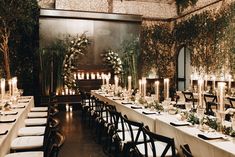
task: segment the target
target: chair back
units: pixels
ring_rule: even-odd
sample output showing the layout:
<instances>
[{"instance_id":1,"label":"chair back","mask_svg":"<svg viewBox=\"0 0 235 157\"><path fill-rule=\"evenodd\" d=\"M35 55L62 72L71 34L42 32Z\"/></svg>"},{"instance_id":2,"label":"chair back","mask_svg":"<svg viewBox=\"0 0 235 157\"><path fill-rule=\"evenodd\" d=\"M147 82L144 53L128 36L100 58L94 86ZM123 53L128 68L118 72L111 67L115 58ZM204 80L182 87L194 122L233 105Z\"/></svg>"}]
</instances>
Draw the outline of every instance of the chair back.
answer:
<instances>
[{"instance_id":1,"label":"chair back","mask_svg":"<svg viewBox=\"0 0 235 157\"><path fill-rule=\"evenodd\" d=\"M192 153L191 152L190 148L188 144L184 144L186 145L180 145L180 147L182 150L184 157L193 157Z\"/></svg>"},{"instance_id":2,"label":"chair back","mask_svg":"<svg viewBox=\"0 0 235 157\"><path fill-rule=\"evenodd\" d=\"M152 147L151 148L152 151L153 157L157 157L157 151L160 151L159 148L156 148L155 142L161 142L166 144L164 150L161 150L161 152L162 152L160 156L166 156L167 152L171 149L172 157L176 157L176 153L174 139L161 135L155 133L150 131L148 127L149 126L147 126L143 128L144 134L145 132L144 141L145 153L145 157L148 157L148 154L150 154L148 147Z\"/></svg>"},{"instance_id":3,"label":"chair back","mask_svg":"<svg viewBox=\"0 0 235 157\"><path fill-rule=\"evenodd\" d=\"M195 106L194 102L197 102L197 99L194 99L193 93L189 91L182 91L183 94L185 99L185 102L192 102L193 104L193 108L195 108Z\"/></svg>"},{"instance_id":4,"label":"chair back","mask_svg":"<svg viewBox=\"0 0 235 157\"><path fill-rule=\"evenodd\" d=\"M233 108L235 107L235 98L234 97L230 97L228 98L232 109Z\"/></svg>"},{"instance_id":5,"label":"chair back","mask_svg":"<svg viewBox=\"0 0 235 157\"><path fill-rule=\"evenodd\" d=\"M216 95L208 94L204 94L204 99L206 106L206 114L211 115L213 115L214 117L215 114L212 109L212 105L213 106L217 107L215 108L218 109L217 98L217 96Z\"/></svg>"}]
</instances>

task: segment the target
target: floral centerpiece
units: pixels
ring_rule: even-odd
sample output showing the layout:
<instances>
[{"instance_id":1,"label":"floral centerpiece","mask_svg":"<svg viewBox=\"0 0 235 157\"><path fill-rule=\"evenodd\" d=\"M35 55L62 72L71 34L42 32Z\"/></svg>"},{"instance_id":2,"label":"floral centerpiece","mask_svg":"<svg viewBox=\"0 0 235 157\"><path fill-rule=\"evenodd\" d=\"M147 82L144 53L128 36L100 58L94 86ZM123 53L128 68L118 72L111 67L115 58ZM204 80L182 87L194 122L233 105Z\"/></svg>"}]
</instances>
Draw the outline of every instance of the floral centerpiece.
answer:
<instances>
[{"instance_id":1,"label":"floral centerpiece","mask_svg":"<svg viewBox=\"0 0 235 157\"><path fill-rule=\"evenodd\" d=\"M164 109L162 105L158 103L159 102L155 100L155 101L148 103L147 107L150 108L152 108L159 112L163 111Z\"/></svg>"},{"instance_id":2,"label":"floral centerpiece","mask_svg":"<svg viewBox=\"0 0 235 157\"><path fill-rule=\"evenodd\" d=\"M115 75L119 75L121 74L123 69L122 64L122 62L118 54L118 53L113 52L112 50L108 50L108 51L103 54L102 53L103 59L103 61L109 66L113 69Z\"/></svg>"},{"instance_id":3,"label":"floral centerpiece","mask_svg":"<svg viewBox=\"0 0 235 157\"><path fill-rule=\"evenodd\" d=\"M78 89L78 87L75 80L74 81L74 76L72 70L74 68L73 64L73 60L76 58L83 56L86 54L88 45L89 45L89 41L85 33L80 36L74 37L69 38L67 43L68 45L68 50L66 55L65 56L63 63L63 73L62 75L64 79L64 83L65 87L69 88L70 89L74 89L74 90Z\"/></svg>"}]
</instances>

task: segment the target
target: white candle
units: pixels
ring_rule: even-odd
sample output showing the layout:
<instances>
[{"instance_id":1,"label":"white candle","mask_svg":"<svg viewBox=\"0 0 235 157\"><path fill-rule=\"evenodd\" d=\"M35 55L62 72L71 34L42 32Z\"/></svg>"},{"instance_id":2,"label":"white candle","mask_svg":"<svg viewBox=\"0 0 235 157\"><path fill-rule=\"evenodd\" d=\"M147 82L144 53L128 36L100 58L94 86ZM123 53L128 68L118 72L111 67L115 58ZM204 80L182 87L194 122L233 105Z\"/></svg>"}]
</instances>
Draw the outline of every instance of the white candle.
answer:
<instances>
[{"instance_id":1,"label":"white candle","mask_svg":"<svg viewBox=\"0 0 235 157\"><path fill-rule=\"evenodd\" d=\"M202 108L203 108L202 101L202 89L203 81L204 80L200 79L198 81L198 106Z\"/></svg>"},{"instance_id":2,"label":"white candle","mask_svg":"<svg viewBox=\"0 0 235 157\"><path fill-rule=\"evenodd\" d=\"M109 86L109 75L106 75L106 85Z\"/></svg>"},{"instance_id":3,"label":"white candle","mask_svg":"<svg viewBox=\"0 0 235 157\"><path fill-rule=\"evenodd\" d=\"M95 75L92 71L91 75L91 79L95 79Z\"/></svg>"},{"instance_id":4,"label":"white candle","mask_svg":"<svg viewBox=\"0 0 235 157\"><path fill-rule=\"evenodd\" d=\"M74 73L74 80L76 80L76 73Z\"/></svg>"},{"instance_id":5,"label":"white candle","mask_svg":"<svg viewBox=\"0 0 235 157\"><path fill-rule=\"evenodd\" d=\"M191 89L193 89L193 75L191 75L191 78L190 83Z\"/></svg>"},{"instance_id":6,"label":"white candle","mask_svg":"<svg viewBox=\"0 0 235 157\"><path fill-rule=\"evenodd\" d=\"M104 73L101 73L102 83L102 85L106 84L104 83L105 79L105 77Z\"/></svg>"},{"instance_id":7,"label":"white candle","mask_svg":"<svg viewBox=\"0 0 235 157\"><path fill-rule=\"evenodd\" d=\"M1 80L1 97L2 103L4 98L5 92L5 79L3 77Z\"/></svg>"},{"instance_id":8,"label":"white candle","mask_svg":"<svg viewBox=\"0 0 235 157\"><path fill-rule=\"evenodd\" d=\"M142 94L144 98L146 95L146 77L142 77L142 86L143 84L142 89L143 93Z\"/></svg>"},{"instance_id":9,"label":"white candle","mask_svg":"<svg viewBox=\"0 0 235 157\"><path fill-rule=\"evenodd\" d=\"M8 80L9 88L9 94L11 97L12 93L12 79L10 79Z\"/></svg>"},{"instance_id":10,"label":"white candle","mask_svg":"<svg viewBox=\"0 0 235 157\"><path fill-rule=\"evenodd\" d=\"M165 100L169 98L169 78L165 78L167 79L164 79L164 90Z\"/></svg>"},{"instance_id":11,"label":"white candle","mask_svg":"<svg viewBox=\"0 0 235 157\"><path fill-rule=\"evenodd\" d=\"M216 77L214 76L212 76L212 80L213 82L212 83L213 89L215 92L215 83Z\"/></svg>"},{"instance_id":12,"label":"white candle","mask_svg":"<svg viewBox=\"0 0 235 157\"><path fill-rule=\"evenodd\" d=\"M228 80L229 81L228 84L228 91L230 95L231 89L231 84L232 76L231 75L227 76L229 77Z\"/></svg>"},{"instance_id":13,"label":"white candle","mask_svg":"<svg viewBox=\"0 0 235 157\"><path fill-rule=\"evenodd\" d=\"M68 88L65 88L65 94L68 95L69 93L69 92Z\"/></svg>"},{"instance_id":14,"label":"white candle","mask_svg":"<svg viewBox=\"0 0 235 157\"><path fill-rule=\"evenodd\" d=\"M98 73L97 71L96 78L99 79L100 79L99 71Z\"/></svg>"},{"instance_id":15,"label":"white candle","mask_svg":"<svg viewBox=\"0 0 235 157\"><path fill-rule=\"evenodd\" d=\"M132 80L131 76L128 76L128 91L131 92L131 78Z\"/></svg>"},{"instance_id":16,"label":"white candle","mask_svg":"<svg viewBox=\"0 0 235 157\"><path fill-rule=\"evenodd\" d=\"M86 75L86 79L89 79L89 73L87 71Z\"/></svg>"},{"instance_id":17,"label":"white candle","mask_svg":"<svg viewBox=\"0 0 235 157\"><path fill-rule=\"evenodd\" d=\"M12 94L14 97L15 92L17 89L17 79L18 78L14 77L12 79Z\"/></svg>"},{"instance_id":18,"label":"white candle","mask_svg":"<svg viewBox=\"0 0 235 157\"><path fill-rule=\"evenodd\" d=\"M142 81L143 80L139 79L139 90L140 96L142 93Z\"/></svg>"},{"instance_id":19,"label":"white candle","mask_svg":"<svg viewBox=\"0 0 235 157\"><path fill-rule=\"evenodd\" d=\"M223 111L224 109L224 91L226 83L224 82L219 82L218 85L219 93L219 97L220 111Z\"/></svg>"},{"instance_id":20,"label":"white candle","mask_svg":"<svg viewBox=\"0 0 235 157\"><path fill-rule=\"evenodd\" d=\"M62 93L63 96L65 94L63 90Z\"/></svg>"},{"instance_id":21,"label":"white candle","mask_svg":"<svg viewBox=\"0 0 235 157\"><path fill-rule=\"evenodd\" d=\"M155 81L155 91L156 99L158 102L159 98L159 81Z\"/></svg>"},{"instance_id":22,"label":"white candle","mask_svg":"<svg viewBox=\"0 0 235 157\"><path fill-rule=\"evenodd\" d=\"M118 82L119 80L117 75L114 76L115 89L115 93L117 91L118 87Z\"/></svg>"},{"instance_id":23,"label":"white candle","mask_svg":"<svg viewBox=\"0 0 235 157\"><path fill-rule=\"evenodd\" d=\"M207 89L207 85L208 77L209 76L205 75L205 87L204 85L205 92Z\"/></svg>"},{"instance_id":24,"label":"white candle","mask_svg":"<svg viewBox=\"0 0 235 157\"><path fill-rule=\"evenodd\" d=\"M84 79L84 73L82 71L81 78L82 79Z\"/></svg>"}]
</instances>

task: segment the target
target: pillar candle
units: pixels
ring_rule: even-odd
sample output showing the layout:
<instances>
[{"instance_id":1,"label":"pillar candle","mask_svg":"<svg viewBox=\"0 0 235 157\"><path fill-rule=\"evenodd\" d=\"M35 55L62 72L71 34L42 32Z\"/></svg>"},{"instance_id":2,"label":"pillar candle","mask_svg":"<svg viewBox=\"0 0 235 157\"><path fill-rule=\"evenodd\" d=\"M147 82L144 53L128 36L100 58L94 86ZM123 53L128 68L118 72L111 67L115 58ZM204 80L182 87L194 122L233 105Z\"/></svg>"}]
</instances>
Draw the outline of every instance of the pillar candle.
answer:
<instances>
[{"instance_id":1,"label":"pillar candle","mask_svg":"<svg viewBox=\"0 0 235 157\"><path fill-rule=\"evenodd\" d=\"M3 77L1 80L1 100L3 101L5 93L5 79Z\"/></svg>"},{"instance_id":2,"label":"pillar candle","mask_svg":"<svg viewBox=\"0 0 235 157\"><path fill-rule=\"evenodd\" d=\"M212 87L215 92L215 87L216 89L215 85L216 77L214 76L212 76L212 82L213 80L212 85Z\"/></svg>"},{"instance_id":3,"label":"pillar candle","mask_svg":"<svg viewBox=\"0 0 235 157\"><path fill-rule=\"evenodd\" d=\"M156 99L158 102L159 98L159 81L155 81L155 91Z\"/></svg>"},{"instance_id":4,"label":"pillar candle","mask_svg":"<svg viewBox=\"0 0 235 157\"><path fill-rule=\"evenodd\" d=\"M229 77L228 80L228 92L230 95L231 91L231 83L232 79L231 75L227 76Z\"/></svg>"},{"instance_id":5,"label":"pillar candle","mask_svg":"<svg viewBox=\"0 0 235 157\"><path fill-rule=\"evenodd\" d=\"M224 82L220 82L218 83L219 95L219 99L220 111L223 111L224 109L224 91L226 83Z\"/></svg>"},{"instance_id":6,"label":"pillar candle","mask_svg":"<svg viewBox=\"0 0 235 157\"><path fill-rule=\"evenodd\" d=\"M140 96L142 93L142 81L143 80L139 79L139 90Z\"/></svg>"},{"instance_id":7,"label":"pillar candle","mask_svg":"<svg viewBox=\"0 0 235 157\"><path fill-rule=\"evenodd\" d=\"M106 85L109 86L109 75L106 75Z\"/></svg>"},{"instance_id":8,"label":"pillar candle","mask_svg":"<svg viewBox=\"0 0 235 157\"><path fill-rule=\"evenodd\" d=\"M143 93L142 94L144 98L146 95L146 77L142 77L142 89Z\"/></svg>"},{"instance_id":9,"label":"pillar candle","mask_svg":"<svg viewBox=\"0 0 235 157\"><path fill-rule=\"evenodd\" d=\"M74 73L74 80L76 80L76 73Z\"/></svg>"},{"instance_id":10,"label":"pillar candle","mask_svg":"<svg viewBox=\"0 0 235 157\"><path fill-rule=\"evenodd\" d=\"M190 86L192 90L193 88L193 75L191 75Z\"/></svg>"},{"instance_id":11,"label":"pillar candle","mask_svg":"<svg viewBox=\"0 0 235 157\"><path fill-rule=\"evenodd\" d=\"M118 76L116 74L114 77L115 88L115 92L117 92L118 86Z\"/></svg>"},{"instance_id":12,"label":"pillar candle","mask_svg":"<svg viewBox=\"0 0 235 157\"><path fill-rule=\"evenodd\" d=\"M17 79L18 78L14 77L12 79L12 93L13 97L17 88Z\"/></svg>"},{"instance_id":13,"label":"pillar candle","mask_svg":"<svg viewBox=\"0 0 235 157\"><path fill-rule=\"evenodd\" d=\"M89 79L89 73L87 71L86 75L86 79Z\"/></svg>"},{"instance_id":14,"label":"pillar candle","mask_svg":"<svg viewBox=\"0 0 235 157\"><path fill-rule=\"evenodd\" d=\"M128 91L131 92L131 80L132 82L131 78L132 80L131 76L128 76Z\"/></svg>"},{"instance_id":15,"label":"pillar candle","mask_svg":"<svg viewBox=\"0 0 235 157\"><path fill-rule=\"evenodd\" d=\"M202 91L203 81L204 80L200 79L198 81L198 106L203 108L202 101Z\"/></svg>"},{"instance_id":16,"label":"pillar candle","mask_svg":"<svg viewBox=\"0 0 235 157\"><path fill-rule=\"evenodd\" d=\"M205 85L204 83L205 87L204 85L205 92L207 90L207 86L208 76L206 74L204 79Z\"/></svg>"},{"instance_id":17,"label":"pillar candle","mask_svg":"<svg viewBox=\"0 0 235 157\"><path fill-rule=\"evenodd\" d=\"M167 79L164 79L164 91L165 99L168 99L169 97L169 78L165 78Z\"/></svg>"}]
</instances>

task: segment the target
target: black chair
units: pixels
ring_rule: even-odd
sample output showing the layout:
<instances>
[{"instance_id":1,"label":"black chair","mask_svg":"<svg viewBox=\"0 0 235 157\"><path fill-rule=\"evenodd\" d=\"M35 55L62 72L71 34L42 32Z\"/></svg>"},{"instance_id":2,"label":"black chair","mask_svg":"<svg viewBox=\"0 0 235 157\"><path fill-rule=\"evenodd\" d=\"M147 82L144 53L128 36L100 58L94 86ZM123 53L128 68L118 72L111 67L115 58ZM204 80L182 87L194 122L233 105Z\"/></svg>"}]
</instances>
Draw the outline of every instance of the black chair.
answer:
<instances>
[{"instance_id":1,"label":"black chair","mask_svg":"<svg viewBox=\"0 0 235 157\"><path fill-rule=\"evenodd\" d=\"M58 131L56 133L55 131L54 140L54 141L50 147L50 149L47 153L47 156L50 157L58 157L59 152L65 141L65 137L63 133Z\"/></svg>"},{"instance_id":2,"label":"black chair","mask_svg":"<svg viewBox=\"0 0 235 157\"><path fill-rule=\"evenodd\" d=\"M194 98L193 93L189 91L182 91L183 94L186 102L192 102L193 104L193 108L195 108L195 102L199 101L198 100Z\"/></svg>"},{"instance_id":3,"label":"black chair","mask_svg":"<svg viewBox=\"0 0 235 157\"><path fill-rule=\"evenodd\" d=\"M230 103L230 108L234 108L235 106L235 97L228 97L228 99Z\"/></svg>"},{"instance_id":4,"label":"black chair","mask_svg":"<svg viewBox=\"0 0 235 157\"><path fill-rule=\"evenodd\" d=\"M136 144L136 150L138 151L135 156L147 157L151 156L152 157L160 157L158 156L164 157L168 156L175 157L177 156L177 150L175 149L175 145L174 140L175 139L161 135L155 133L150 131L148 127L147 126L143 128L144 136L144 142L140 142Z\"/></svg>"},{"instance_id":5,"label":"black chair","mask_svg":"<svg viewBox=\"0 0 235 157\"><path fill-rule=\"evenodd\" d=\"M126 131L125 129L125 132L130 134L131 139L127 140L126 139L123 147L123 155L124 157L128 157L131 156L132 151L134 150L137 143L145 141L144 140L144 134L143 130L144 124L140 122L129 120L125 114L123 118L126 126L126 123L128 127Z\"/></svg>"},{"instance_id":6,"label":"black chair","mask_svg":"<svg viewBox=\"0 0 235 157\"><path fill-rule=\"evenodd\" d=\"M186 145L180 145L180 147L182 150L184 157L193 157L192 153L191 152L190 148L188 144L184 144Z\"/></svg>"},{"instance_id":7,"label":"black chair","mask_svg":"<svg viewBox=\"0 0 235 157\"><path fill-rule=\"evenodd\" d=\"M217 109L216 110L218 109L217 96L215 95L208 94L204 94L204 99L206 106L206 113L205 114L214 116L215 114L212 108L213 106Z\"/></svg>"}]
</instances>

